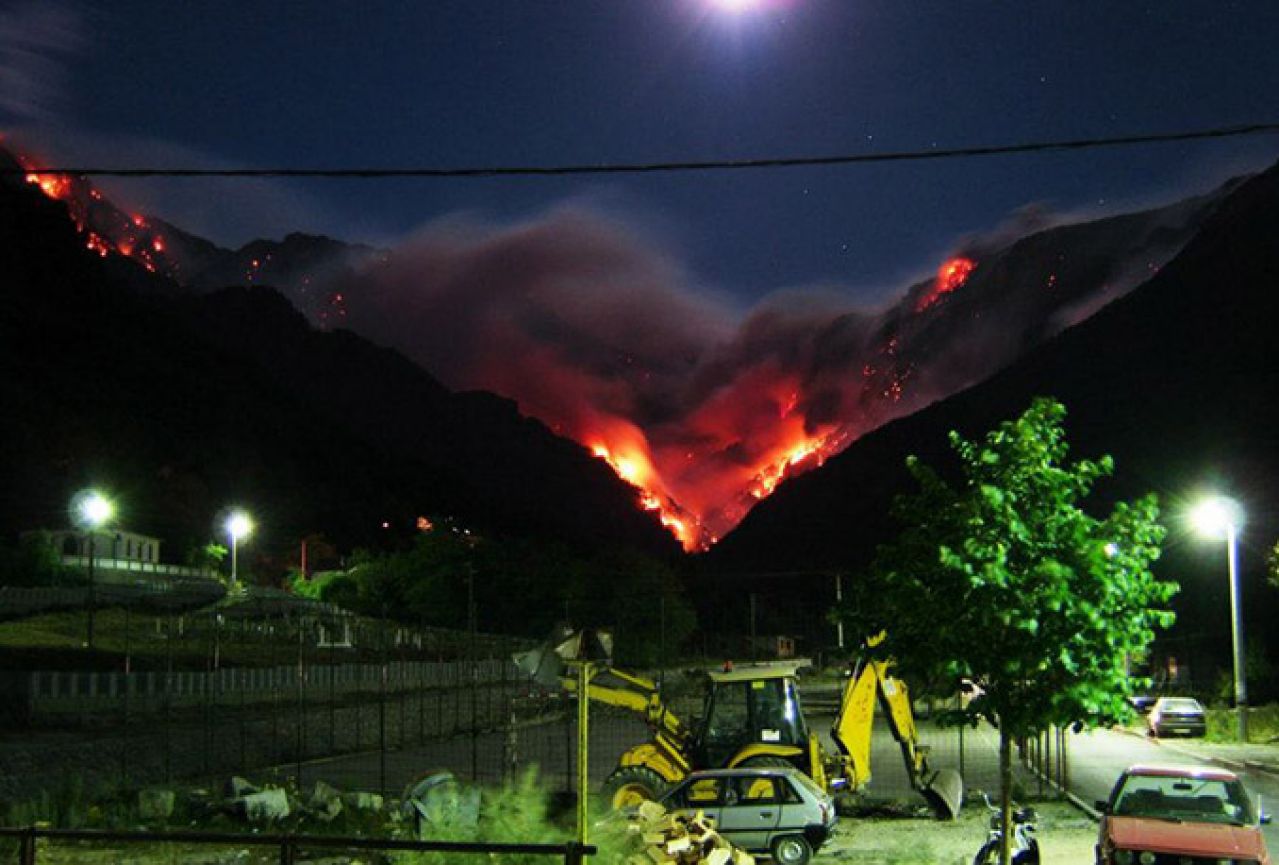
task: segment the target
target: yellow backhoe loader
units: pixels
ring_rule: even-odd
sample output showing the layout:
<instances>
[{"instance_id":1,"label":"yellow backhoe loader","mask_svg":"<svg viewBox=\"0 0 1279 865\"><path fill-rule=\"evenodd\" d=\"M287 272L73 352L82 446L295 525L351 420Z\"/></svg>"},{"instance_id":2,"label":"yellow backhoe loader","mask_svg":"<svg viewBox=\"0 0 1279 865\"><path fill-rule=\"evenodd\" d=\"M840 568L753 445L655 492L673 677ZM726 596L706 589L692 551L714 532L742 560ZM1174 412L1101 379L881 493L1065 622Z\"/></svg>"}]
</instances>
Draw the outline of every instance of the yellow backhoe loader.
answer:
<instances>
[{"instance_id":1,"label":"yellow backhoe loader","mask_svg":"<svg viewBox=\"0 0 1279 865\"><path fill-rule=\"evenodd\" d=\"M664 704L654 681L601 663L587 685L590 700L642 713L650 730L650 740L626 750L602 791L616 808L656 798L694 770L751 765L794 765L842 801L863 790L869 781L872 723L877 702L884 710L890 731L901 748L912 786L923 795L940 818L955 818L962 804L962 778L952 770L932 771L927 762L927 748L919 744L907 685L891 675L890 665L882 661L858 662L842 689L839 708L830 729L835 751L828 751L807 725L797 686L797 670L808 662L804 660L741 665L734 669L708 673L703 716L694 727L683 722ZM529 674L540 667L544 678L554 650L535 650L516 659ZM554 668L552 674L566 690L577 691L578 681Z\"/></svg>"}]
</instances>

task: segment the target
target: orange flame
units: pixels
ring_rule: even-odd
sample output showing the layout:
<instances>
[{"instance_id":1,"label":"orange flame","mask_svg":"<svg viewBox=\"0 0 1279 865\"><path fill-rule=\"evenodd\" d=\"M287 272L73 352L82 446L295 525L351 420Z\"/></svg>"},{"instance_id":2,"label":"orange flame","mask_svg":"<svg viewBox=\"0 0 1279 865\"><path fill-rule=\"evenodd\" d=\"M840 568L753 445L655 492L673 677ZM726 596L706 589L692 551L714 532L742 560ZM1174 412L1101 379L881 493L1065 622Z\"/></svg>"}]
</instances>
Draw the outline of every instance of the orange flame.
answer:
<instances>
[{"instance_id":1,"label":"orange flame","mask_svg":"<svg viewBox=\"0 0 1279 865\"><path fill-rule=\"evenodd\" d=\"M661 487L641 432L619 423L612 432L616 440L613 446L602 440L597 440L589 446L593 454L607 463L619 477L639 490L638 502L646 510L655 511L662 525L671 531L688 552L704 549L710 543L697 520L681 509Z\"/></svg>"},{"instance_id":2,"label":"orange flame","mask_svg":"<svg viewBox=\"0 0 1279 865\"><path fill-rule=\"evenodd\" d=\"M936 303L945 295L950 293L963 286L976 266L976 262L966 257L958 256L948 260L941 265L931 290L921 296L916 304L915 311L922 312Z\"/></svg>"}]
</instances>

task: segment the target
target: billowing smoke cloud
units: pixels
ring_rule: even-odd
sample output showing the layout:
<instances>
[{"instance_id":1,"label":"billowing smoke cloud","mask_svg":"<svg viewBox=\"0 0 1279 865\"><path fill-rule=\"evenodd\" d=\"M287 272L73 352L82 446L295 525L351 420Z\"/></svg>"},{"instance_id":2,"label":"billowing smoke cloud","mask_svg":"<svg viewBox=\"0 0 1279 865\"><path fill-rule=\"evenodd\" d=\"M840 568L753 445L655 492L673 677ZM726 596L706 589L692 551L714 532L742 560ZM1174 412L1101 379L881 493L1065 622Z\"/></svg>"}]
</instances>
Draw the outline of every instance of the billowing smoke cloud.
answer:
<instances>
[{"instance_id":1,"label":"billowing smoke cloud","mask_svg":"<svg viewBox=\"0 0 1279 865\"><path fill-rule=\"evenodd\" d=\"M82 17L74 6L49 0L28 0L24 2L0 3L0 120L8 124L52 120L64 105L64 58L84 45L84 29Z\"/></svg>"},{"instance_id":2,"label":"billowing smoke cloud","mask_svg":"<svg viewBox=\"0 0 1279 865\"><path fill-rule=\"evenodd\" d=\"M1136 284L1150 271L1133 263L1150 255L1166 261L1188 236L1198 214L1181 211L1089 229L1084 235L1045 230L1056 222L1044 208L1027 208L989 234L964 238L938 275L905 289L898 302L880 310L856 309L838 289L780 291L744 312L696 285L679 265L628 225L587 208L566 206L516 225L493 225L461 217L431 225L342 286L351 328L402 350L454 388L484 388L515 398L523 410L609 459L619 473L645 490L648 505L662 510L691 549L726 532L787 473L811 467L870 429L987 376L1079 314L1095 308ZM1154 234L1162 238L1157 251L1146 241Z\"/></svg>"}]
</instances>

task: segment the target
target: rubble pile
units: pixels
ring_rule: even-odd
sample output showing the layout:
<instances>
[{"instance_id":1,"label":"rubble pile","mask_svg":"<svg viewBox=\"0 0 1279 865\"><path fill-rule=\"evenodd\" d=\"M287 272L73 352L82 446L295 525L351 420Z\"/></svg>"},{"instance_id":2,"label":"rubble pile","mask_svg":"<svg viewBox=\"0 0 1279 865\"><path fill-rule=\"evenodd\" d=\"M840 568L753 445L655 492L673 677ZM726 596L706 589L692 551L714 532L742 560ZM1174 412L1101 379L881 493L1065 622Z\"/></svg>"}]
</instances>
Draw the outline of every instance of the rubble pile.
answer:
<instances>
[{"instance_id":1,"label":"rubble pile","mask_svg":"<svg viewBox=\"0 0 1279 865\"><path fill-rule=\"evenodd\" d=\"M697 811L691 816L667 813L661 805L651 801L642 803L628 827L629 834L641 844L640 851L627 858L627 865L754 865L755 860L753 856L737 847L715 831L714 820Z\"/></svg>"}]
</instances>

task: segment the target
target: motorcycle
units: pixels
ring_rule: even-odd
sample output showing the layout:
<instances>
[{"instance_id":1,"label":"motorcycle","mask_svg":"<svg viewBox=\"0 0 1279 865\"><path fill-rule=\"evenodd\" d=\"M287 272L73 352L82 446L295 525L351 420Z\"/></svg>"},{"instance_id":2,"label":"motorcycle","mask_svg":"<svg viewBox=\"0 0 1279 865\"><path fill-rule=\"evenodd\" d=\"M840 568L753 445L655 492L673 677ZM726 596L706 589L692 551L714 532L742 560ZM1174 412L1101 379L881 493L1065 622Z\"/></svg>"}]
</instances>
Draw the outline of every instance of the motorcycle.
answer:
<instances>
[{"instance_id":1,"label":"motorcycle","mask_svg":"<svg viewBox=\"0 0 1279 865\"><path fill-rule=\"evenodd\" d=\"M1012 814L1011 860L1014 865L1039 865L1040 859L1038 843L1034 836L1036 829L1035 822L1037 816L1033 808L1027 807L1014 807ZM1002 817L999 807L992 804L988 796L983 792L982 797L990 814L987 839L973 860L973 865L998 865L1003 836Z\"/></svg>"}]
</instances>

